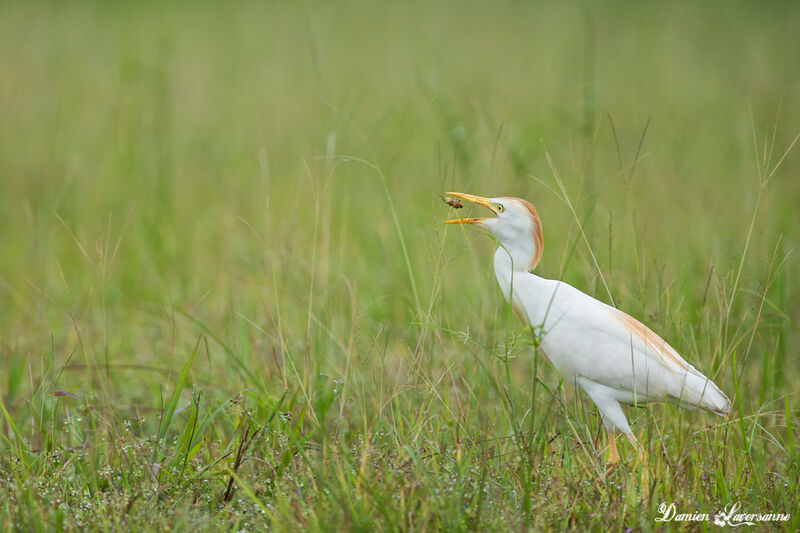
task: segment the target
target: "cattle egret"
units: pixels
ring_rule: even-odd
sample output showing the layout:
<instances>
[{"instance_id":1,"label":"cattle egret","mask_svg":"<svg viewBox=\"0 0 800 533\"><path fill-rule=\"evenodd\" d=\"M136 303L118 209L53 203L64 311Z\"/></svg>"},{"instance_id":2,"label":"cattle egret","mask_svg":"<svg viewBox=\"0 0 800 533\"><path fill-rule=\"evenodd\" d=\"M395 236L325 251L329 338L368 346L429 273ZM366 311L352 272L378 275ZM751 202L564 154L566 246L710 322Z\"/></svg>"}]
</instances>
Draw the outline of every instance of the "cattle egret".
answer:
<instances>
[{"instance_id":1,"label":"cattle egret","mask_svg":"<svg viewBox=\"0 0 800 533\"><path fill-rule=\"evenodd\" d=\"M715 384L682 358L669 344L635 318L584 293L564 282L542 278L529 272L539 263L543 245L541 222L535 209L528 201L511 197L485 198L469 194L449 192L449 196L460 198L489 208L497 216L489 218L468 218L446 221L445 224L469 224L481 227L496 237L500 245L494 256L494 271L504 296L539 337L541 350L565 379L584 391L597 407L609 439L608 472L620 462L614 435L615 427L624 434L646 460L646 453L633 434L620 404L640 404L657 401L669 401L687 409L702 408L724 416L730 412L730 400Z\"/></svg>"}]
</instances>

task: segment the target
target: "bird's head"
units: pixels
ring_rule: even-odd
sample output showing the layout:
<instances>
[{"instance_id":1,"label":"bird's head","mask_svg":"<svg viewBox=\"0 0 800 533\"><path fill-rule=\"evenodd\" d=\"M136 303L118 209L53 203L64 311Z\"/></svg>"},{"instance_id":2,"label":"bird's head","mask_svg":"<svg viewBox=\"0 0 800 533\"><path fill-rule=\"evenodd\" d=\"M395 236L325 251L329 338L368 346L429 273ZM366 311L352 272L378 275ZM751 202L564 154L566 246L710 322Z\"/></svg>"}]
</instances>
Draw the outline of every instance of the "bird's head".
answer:
<instances>
[{"instance_id":1,"label":"bird's head","mask_svg":"<svg viewBox=\"0 0 800 533\"><path fill-rule=\"evenodd\" d=\"M467 218L445 221L444 224L468 224L480 226L496 237L502 246L511 253L515 260L515 269L524 270L532 270L538 263L542 254L543 240L541 222L536 210L532 204L520 198L508 197L487 198L464 193L448 192L447 195L455 197L487 207L497 216L486 218Z\"/></svg>"}]
</instances>

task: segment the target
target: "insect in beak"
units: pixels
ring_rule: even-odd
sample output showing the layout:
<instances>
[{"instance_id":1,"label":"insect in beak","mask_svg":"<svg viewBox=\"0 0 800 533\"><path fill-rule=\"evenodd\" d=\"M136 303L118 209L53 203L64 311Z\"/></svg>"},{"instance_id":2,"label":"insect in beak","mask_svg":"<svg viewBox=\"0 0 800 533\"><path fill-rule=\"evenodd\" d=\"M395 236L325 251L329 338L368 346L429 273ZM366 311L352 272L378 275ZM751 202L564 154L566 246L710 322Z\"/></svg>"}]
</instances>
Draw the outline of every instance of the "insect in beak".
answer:
<instances>
[{"instance_id":1,"label":"insect in beak","mask_svg":"<svg viewBox=\"0 0 800 533\"><path fill-rule=\"evenodd\" d=\"M451 192L447 192L448 197L456 197L486 207L496 214L496 212L492 206L491 200L487 198L465 193ZM487 218L465 218L461 219L443 221L444 224L481 224ZM446 199L445 202L452 206ZM458 202L461 207L464 206L459 202Z\"/></svg>"}]
</instances>

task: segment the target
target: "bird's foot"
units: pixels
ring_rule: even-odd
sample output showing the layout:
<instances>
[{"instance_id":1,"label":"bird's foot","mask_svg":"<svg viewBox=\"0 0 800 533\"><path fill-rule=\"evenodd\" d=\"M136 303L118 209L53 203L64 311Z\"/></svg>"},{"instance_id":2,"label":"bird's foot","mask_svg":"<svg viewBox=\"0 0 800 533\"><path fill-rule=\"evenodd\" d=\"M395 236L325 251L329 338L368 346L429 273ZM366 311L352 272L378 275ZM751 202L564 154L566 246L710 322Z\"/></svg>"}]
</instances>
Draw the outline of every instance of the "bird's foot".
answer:
<instances>
[{"instance_id":1,"label":"bird's foot","mask_svg":"<svg viewBox=\"0 0 800 533\"><path fill-rule=\"evenodd\" d=\"M609 444L609 451L608 458L606 464L606 476L615 470L619 464L620 459L614 435L613 430L607 431L607 433Z\"/></svg>"},{"instance_id":2,"label":"bird's foot","mask_svg":"<svg viewBox=\"0 0 800 533\"><path fill-rule=\"evenodd\" d=\"M650 492L649 461L648 452L639 442L633 434L625 434L636 449L638 453L636 462L641 470L640 500L643 504L650 500ZM620 459L613 430L607 430L607 435L609 444L608 451L608 458L606 464L606 476L612 473L619 466Z\"/></svg>"},{"instance_id":3,"label":"bird's foot","mask_svg":"<svg viewBox=\"0 0 800 533\"><path fill-rule=\"evenodd\" d=\"M641 489L640 500L643 504L649 501L650 493L649 459L648 452L642 448L640 456L641 478Z\"/></svg>"},{"instance_id":4,"label":"bird's foot","mask_svg":"<svg viewBox=\"0 0 800 533\"><path fill-rule=\"evenodd\" d=\"M649 460L649 455L647 451L635 437L632 433L626 435L638 452L637 463L641 470L640 493L640 500L643 504L649 501L650 493Z\"/></svg>"}]
</instances>

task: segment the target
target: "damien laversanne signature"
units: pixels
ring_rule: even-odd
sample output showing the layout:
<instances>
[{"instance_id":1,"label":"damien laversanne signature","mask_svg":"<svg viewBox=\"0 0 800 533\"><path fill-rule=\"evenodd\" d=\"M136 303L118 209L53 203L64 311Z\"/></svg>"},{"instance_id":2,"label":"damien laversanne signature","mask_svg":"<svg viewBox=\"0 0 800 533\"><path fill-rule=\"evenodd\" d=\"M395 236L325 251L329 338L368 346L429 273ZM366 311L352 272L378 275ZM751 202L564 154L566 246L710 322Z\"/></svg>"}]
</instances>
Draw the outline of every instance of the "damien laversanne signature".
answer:
<instances>
[{"instance_id":1,"label":"damien laversanne signature","mask_svg":"<svg viewBox=\"0 0 800 533\"><path fill-rule=\"evenodd\" d=\"M714 514L713 520L716 526L730 526L735 527L747 525L755 525L759 522L784 522L789 520L791 515L788 513L744 513L740 512L741 504L737 502ZM660 515L655 518L656 522L692 522L711 521L709 513L698 512L684 513L678 512L675 503L659 503L658 512Z\"/></svg>"}]
</instances>

